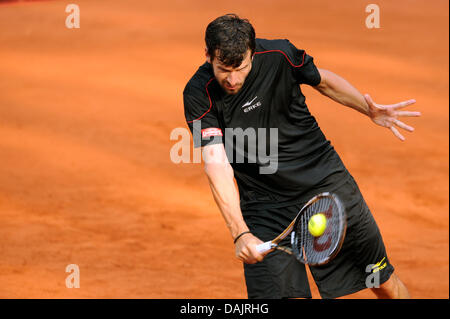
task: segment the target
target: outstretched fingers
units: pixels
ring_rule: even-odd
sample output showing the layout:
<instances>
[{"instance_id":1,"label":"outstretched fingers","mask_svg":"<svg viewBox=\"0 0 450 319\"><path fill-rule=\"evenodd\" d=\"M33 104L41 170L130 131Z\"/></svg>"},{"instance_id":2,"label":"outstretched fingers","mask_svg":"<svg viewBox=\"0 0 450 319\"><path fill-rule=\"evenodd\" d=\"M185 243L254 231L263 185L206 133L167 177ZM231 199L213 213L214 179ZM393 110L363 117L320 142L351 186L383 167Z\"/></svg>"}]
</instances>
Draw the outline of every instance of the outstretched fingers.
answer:
<instances>
[{"instance_id":1,"label":"outstretched fingers","mask_svg":"<svg viewBox=\"0 0 450 319\"><path fill-rule=\"evenodd\" d=\"M396 113L398 117L399 116L412 117L417 117L421 116L421 112L413 111L399 111Z\"/></svg>"},{"instance_id":2,"label":"outstretched fingers","mask_svg":"<svg viewBox=\"0 0 450 319\"><path fill-rule=\"evenodd\" d=\"M392 122L396 125L401 128L406 130L410 132L413 132L414 130L414 128L396 119Z\"/></svg>"},{"instance_id":3,"label":"outstretched fingers","mask_svg":"<svg viewBox=\"0 0 450 319\"><path fill-rule=\"evenodd\" d=\"M397 128L403 129L409 132L413 132L414 128L404 123L397 118L399 117L416 117L421 116L421 112L413 111L403 111L397 110L403 108L416 103L416 99L411 99L394 104L388 105L384 105L376 104L372 99L369 94L364 94L364 97L369 107L369 117L377 124L389 128L396 137L403 141L405 140L404 136L401 134Z\"/></svg>"},{"instance_id":4,"label":"outstretched fingers","mask_svg":"<svg viewBox=\"0 0 450 319\"><path fill-rule=\"evenodd\" d=\"M401 140L404 141L405 139L394 126L391 126L390 128L394 135Z\"/></svg>"},{"instance_id":5,"label":"outstretched fingers","mask_svg":"<svg viewBox=\"0 0 450 319\"><path fill-rule=\"evenodd\" d=\"M415 99L411 99L409 100L400 102L395 104L390 105L386 106L389 108L396 109L403 108L405 107L413 104L417 102L416 101Z\"/></svg>"}]
</instances>

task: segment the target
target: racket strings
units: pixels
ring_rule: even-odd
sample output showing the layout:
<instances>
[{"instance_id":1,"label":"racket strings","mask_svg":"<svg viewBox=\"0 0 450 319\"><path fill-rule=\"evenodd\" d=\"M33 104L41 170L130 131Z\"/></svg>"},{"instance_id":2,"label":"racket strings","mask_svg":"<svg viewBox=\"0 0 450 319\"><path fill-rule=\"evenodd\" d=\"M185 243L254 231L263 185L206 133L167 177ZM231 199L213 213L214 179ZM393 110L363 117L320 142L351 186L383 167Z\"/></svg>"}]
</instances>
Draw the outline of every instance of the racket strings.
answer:
<instances>
[{"instance_id":1,"label":"racket strings","mask_svg":"<svg viewBox=\"0 0 450 319\"><path fill-rule=\"evenodd\" d=\"M295 234L293 242L294 252L297 258L306 263L311 264L321 264L326 262L330 257L339 247L341 239L343 224L343 213L341 208L331 196L323 196L306 207L304 212L300 217L296 225ZM324 232L321 236L315 237L308 231L308 224L311 217L319 212L325 215L327 222L326 228Z\"/></svg>"}]
</instances>

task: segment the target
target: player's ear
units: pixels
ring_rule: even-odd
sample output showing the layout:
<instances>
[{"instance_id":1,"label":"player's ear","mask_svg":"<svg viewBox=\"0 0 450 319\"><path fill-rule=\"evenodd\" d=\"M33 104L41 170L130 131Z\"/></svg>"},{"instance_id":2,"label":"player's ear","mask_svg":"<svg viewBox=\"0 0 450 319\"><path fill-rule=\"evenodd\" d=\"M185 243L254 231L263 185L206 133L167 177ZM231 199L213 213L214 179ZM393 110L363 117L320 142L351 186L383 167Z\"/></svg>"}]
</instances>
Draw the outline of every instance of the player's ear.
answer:
<instances>
[{"instance_id":1,"label":"player's ear","mask_svg":"<svg viewBox=\"0 0 450 319\"><path fill-rule=\"evenodd\" d=\"M205 53L206 61L209 63L211 63L211 58L208 52L208 50L209 49L205 48Z\"/></svg>"}]
</instances>

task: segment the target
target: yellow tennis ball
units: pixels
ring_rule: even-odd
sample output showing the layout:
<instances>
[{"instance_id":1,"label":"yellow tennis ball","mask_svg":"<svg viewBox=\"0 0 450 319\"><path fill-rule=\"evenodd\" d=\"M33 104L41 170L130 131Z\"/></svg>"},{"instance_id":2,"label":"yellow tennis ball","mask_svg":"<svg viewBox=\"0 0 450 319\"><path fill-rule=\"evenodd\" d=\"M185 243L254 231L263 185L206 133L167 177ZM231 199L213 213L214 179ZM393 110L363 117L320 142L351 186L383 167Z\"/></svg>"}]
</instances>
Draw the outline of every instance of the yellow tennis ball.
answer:
<instances>
[{"instance_id":1,"label":"yellow tennis ball","mask_svg":"<svg viewBox=\"0 0 450 319\"><path fill-rule=\"evenodd\" d=\"M325 215L321 213L317 214L316 214L311 217L308 223L308 227L309 231L313 236L317 237L321 236L324 232L326 228L327 224L327 219Z\"/></svg>"}]
</instances>

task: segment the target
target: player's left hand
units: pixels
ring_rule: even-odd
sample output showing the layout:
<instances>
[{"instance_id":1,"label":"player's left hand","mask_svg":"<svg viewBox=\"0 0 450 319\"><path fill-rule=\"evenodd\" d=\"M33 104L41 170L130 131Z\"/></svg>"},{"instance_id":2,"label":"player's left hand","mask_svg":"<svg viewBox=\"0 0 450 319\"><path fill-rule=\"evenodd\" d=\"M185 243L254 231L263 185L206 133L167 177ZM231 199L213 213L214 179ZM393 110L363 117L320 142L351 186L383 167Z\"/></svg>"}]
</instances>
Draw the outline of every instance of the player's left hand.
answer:
<instances>
[{"instance_id":1,"label":"player's left hand","mask_svg":"<svg viewBox=\"0 0 450 319\"><path fill-rule=\"evenodd\" d=\"M368 117L369 116L373 122L379 125L390 129L396 137L403 141L406 139L402 136L395 126L396 126L410 132L414 131L413 127L407 125L399 120L398 118L403 116L406 117L417 117L422 114L420 112L412 111L400 111L400 109L415 103L416 101L413 99L394 104L388 105L384 105L376 104L368 94L363 95L369 107Z\"/></svg>"}]
</instances>

